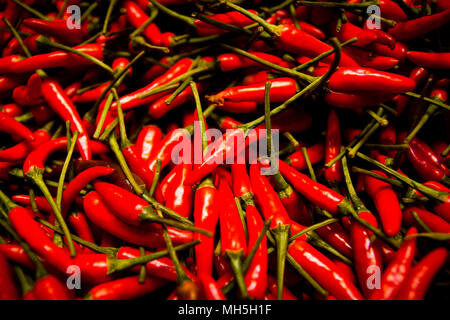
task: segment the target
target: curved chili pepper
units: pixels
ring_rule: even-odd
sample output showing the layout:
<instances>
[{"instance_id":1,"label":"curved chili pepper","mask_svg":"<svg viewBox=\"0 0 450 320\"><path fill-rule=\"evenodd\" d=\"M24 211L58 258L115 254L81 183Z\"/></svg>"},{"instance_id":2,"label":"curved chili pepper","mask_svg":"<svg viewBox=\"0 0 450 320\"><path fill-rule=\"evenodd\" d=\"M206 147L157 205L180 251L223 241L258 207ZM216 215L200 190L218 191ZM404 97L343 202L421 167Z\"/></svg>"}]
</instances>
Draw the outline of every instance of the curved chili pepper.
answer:
<instances>
[{"instance_id":1,"label":"curved chili pepper","mask_svg":"<svg viewBox=\"0 0 450 320\"><path fill-rule=\"evenodd\" d=\"M352 242L354 263L355 269L360 285L365 297L368 297L374 291L379 290L375 287L371 286L372 282L369 282L375 273L382 270L382 258L381 251L373 242L370 237L370 231L357 222L353 221L351 228L351 238ZM358 216L377 228L377 222L375 217L369 212L360 212Z\"/></svg>"},{"instance_id":2,"label":"curved chili pepper","mask_svg":"<svg viewBox=\"0 0 450 320\"><path fill-rule=\"evenodd\" d=\"M297 150L286 158L286 163L288 164L297 170L303 170L307 168L306 160L301 150ZM319 162L324 158L325 152L325 147L323 143L319 143L307 148L307 152L310 159L312 165Z\"/></svg>"},{"instance_id":3,"label":"curved chili pepper","mask_svg":"<svg viewBox=\"0 0 450 320\"><path fill-rule=\"evenodd\" d=\"M89 142L89 137L83 125L80 117L76 108L68 96L64 92L57 80L47 78L43 80L41 88L43 96L51 108L65 121L70 121L71 132L78 131L79 134L77 142L82 158L86 160L91 160L91 150Z\"/></svg>"},{"instance_id":4,"label":"curved chili pepper","mask_svg":"<svg viewBox=\"0 0 450 320\"><path fill-rule=\"evenodd\" d=\"M448 22L450 18L450 9L442 12L427 16L425 16L410 20L406 21L401 21L396 24L396 26L388 30L388 33L392 35L397 41L408 41L419 37L425 34L442 26Z\"/></svg>"},{"instance_id":5,"label":"curved chili pepper","mask_svg":"<svg viewBox=\"0 0 450 320\"><path fill-rule=\"evenodd\" d=\"M352 22L347 22L341 25L339 32L336 29L337 20L336 22L330 24L330 32L333 36L337 37L340 42L344 42L353 38L353 37L357 37L358 40L351 45L355 46L362 47L369 45L377 40L377 36L374 34L366 31L351 23Z\"/></svg>"},{"instance_id":6,"label":"curved chili pepper","mask_svg":"<svg viewBox=\"0 0 450 320\"><path fill-rule=\"evenodd\" d=\"M338 299L347 300L362 300L363 298L361 294L349 278L337 268L335 264L307 243L305 241L297 239L289 247L288 252L296 262L322 286L332 295Z\"/></svg>"},{"instance_id":7,"label":"curved chili pepper","mask_svg":"<svg viewBox=\"0 0 450 320\"><path fill-rule=\"evenodd\" d=\"M381 218L383 229L387 235L392 236L396 235L400 231L402 214L398 198L392 188L392 186L385 182L367 175L365 178L365 188L371 198L372 198L376 208ZM383 176L387 177L382 171L371 171Z\"/></svg>"},{"instance_id":8,"label":"curved chili pepper","mask_svg":"<svg viewBox=\"0 0 450 320\"><path fill-rule=\"evenodd\" d=\"M322 227L315 230L320 237L321 237L328 243L337 250L344 255L348 257L352 257L352 251L353 251L351 243L350 238L346 232L339 223L333 223Z\"/></svg>"},{"instance_id":9,"label":"curved chili pepper","mask_svg":"<svg viewBox=\"0 0 450 320\"><path fill-rule=\"evenodd\" d=\"M77 212L70 214L68 218L69 223L79 237L90 242L95 243L95 241L93 233L91 229L84 213L80 212Z\"/></svg>"},{"instance_id":10,"label":"curved chili pepper","mask_svg":"<svg viewBox=\"0 0 450 320\"><path fill-rule=\"evenodd\" d=\"M143 128L139 133L136 143L137 152L143 160L148 160L152 156L155 151L156 153L156 148L160 141L162 137L162 132L160 128L154 125L148 125Z\"/></svg>"},{"instance_id":11,"label":"curved chili pepper","mask_svg":"<svg viewBox=\"0 0 450 320\"><path fill-rule=\"evenodd\" d=\"M422 208L416 207L407 207L403 212L403 221L406 225L411 226L415 226L416 228L420 228L420 224L416 220L413 215L414 211L417 215L423 222L426 226L430 228L433 232L446 233L450 233L450 224L443 219L436 215Z\"/></svg>"},{"instance_id":12,"label":"curved chili pepper","mask_svg":"<svg viewBox=\"0 0 450 320\"><path fill-rule=\"evenodd\" d=\"M54 52L37 55L15 62L9 72L20 73L32 72L38 69L42 69L49 68L82 66L92 64L90 61L78 55L62 51L54 51ZM85 44L87 45L73 47L74 49L89 55L99 60L103 60L103 48L97 44Z\"/></svg>"},{"instance_id":13,"label":"curved chili pepper","mask_svg":"<svg viewBox=\"0 0 450 320\"><path fill-rule=\"evenodd\" d=\"M225 13L221 13L208 16L207 17L214 20L239 27L244 27L253 23L251 19L241 13L234 11ZM201 36L206 36L210 35L223 34L229 31L214 26L207 23L198 19L194 20L194 25L196 29L197 34ZM248 10L253 13L257 15L257 12L253 10Z\"/></svg>"},{"instance_id":14,"label":"curved chili pepper","mask_svg":"<svg viewBox=\"0 0 450 320\"><path fill-rule=\"evenodd\" d=\"M300 29L305 32L315 37L320 40L324 40L326 37L325 33L321 30L315 26L304 21L299 21ZM281 25L285 25L294 24L294 22L292 18L283 18L285 19L281 19L280 23Z\"/></svg>"},{"instance_id":15,"label":"curved chili pepper","mask_svg":"<svg viewBox=\"0 0 450 320\"><path fill-rule=\"evenodd\" d=\"M380 43L374 43L370 45L370 49L375 53L379 55L384 56L391 57L399 60L400 63L404 63L402 62L406 59L407 53L407 47L406 45L402 43L397 41L394 47L392 48L389 47Z\"/></svg>"},{"instance_id":16,"label":"curved chili pepper","mask_svg":"<svg viewBox=\"0 0 450 320\"><path fill-rule=\"evenodd\" d=\"M213 96L209 96L209 101L213 103L223 104L225 101L236 102L250 101L260 103L264 102L265 83L243 86L239 86L228 88ZM296 94L297 86L295 80L288 78L275 78L277 79L267 80L271 83L270 98L270 102L283 102Z\"/></svg>"},{"instance_id":17,"label":"curved chili pepper","mask_svg":"<svg viewBox=\"0 0 450 320\"><path fill-rule=\"evenodd\" d=\"M425 296L428 288L433 278L445 263L448 255L446 248L438 248L429 253L411 269L406 280L405 280L396 296L396 299L403 300L422 300Z\"/></svg>"},{"instance_id":18,"label":"curved chili pepper","mask_svg":"<svg viewBox=\"0 0 450 320\"><path fill-rule=\"evenodd\" d=\"M264 67L264 66L255 61L240 55L232 53L226 53L218 56L217 59L218 60L220 69L225 72L231 71L237 69L251 67ZM253 55L277 65L288 68L292 68L292 66L288 63L279 57L269 54L262 52L248 52Z\"/></svg>"},{"instance_id":19,"label":"curved chili pepper","mask_svg":"<svg viewBox=\"0 0 450 320\"><path fill-rule=\"evenodd\" d=\"M52 275L48 275L43 278L36 281L34 288L34 293L37 300L70 300L71 296L66 285L62 283L59 279Z\"/></svg>"},{"instance_id":20,"label":"curved chili pepper","mask_svg":"<svg viewBox=\"0 0 450 320\"><path fill-rule=\"evenodd\" d=\"M437 214L444 219L449 223L450 223L450 195L448 195L445 199L445 201L441 203L436 203L433 207L433 209L436 213ZM450 189L435 181L429 181L424 183L427 186L439 191L443 192L450 193Z\"/></svg>"},{"instance_id":21,"label":"curved chili pepper","mask_svg":"<svg viewBox=\"0 0 450 320\"><path fill-rule=\"evenodd\" d=\"M45 35L54 37L60 41L73 45L81 43L88 32L87 28L89 24L83 23L81 28L68 28L66 20L57 18L52 20L45 20L34 18L28 18L23 20L23 25L31 29L37 33Z\"/></svg>"},{"instance_id":22,"label":"curved chili pepper","mask_svg":"<svg viewBox=\"0 0 450 320\"><path fill-rule=\"evenodd\" d=\"M349 203L343 196L323 185L312 180L305 175L299 172L281 160L279 160L279 170L286 179L297 191L314 204L327 211L335 215L340 210L347 210Z\"/></svg>"},{"instance_id":23,"label":"curved chili pepper","mask_svg":"<svg viewBox=\"0 0 450 320\"><path fill-rule=\"evenodd\" d=\"M12 268L4 256L0 252L0 285L1 289L0 292L0 300L18 300L20 296L17 286L14 281L14 273Z\"/></svg>"},{"instance_id":24,"label":"curved chili pepper","mask_svg":"<svg viewBox=\"0 0 450 320\"><path fill-rule=\"evenodd\" d=\"M10 55L1 57L0 60L0 73L3 74L7 73L10 69L13 64L23 59L20 55L14 54L16 55Z\"/></svg>"},{"instance_id":25,"label":"curved chili pepper","mask_svg":"<svg viewBox=\"0 0 450 320\"><path fill-rule=\"evenodd\" d=\"M394 299L411 270L411 266L416 250L416 244L417 238L413 237L408 240L404 240L401 246L395 255L394 260L390 262L390 263L382 275L381 282L381 288L370 295L369 300L385 300ZM417 229L412 226L405 235L409 236L417 233Z\"/></svg>"},{"instance_id":26,"label":"curved chili pepper","mask_svg":"<svg viewBox=\"0 0 450 320\"><path fill-rule=\"evenodd\" d=\"M202 287L204 296L208 300L227 300L225 296L222 292L215 280L209 275L204 273L200 273L197 278L200 283Z\"/></svg>"},{"instance_id":27,"label":"curved chili pepper","mask_svg":"<svg viewBox=\"0 0 450 320\"><path fill-rule=\"evenodd\" d=\"M325 156L324 160L326 164L327 163L332 160L340 153L341 141L341 136L339 120L337 113L333 109L329 115L328 120L326 141ZM340 161L338 161L329 168L326 169L324 173L325 178L329 183L334 184L343 180L342 166ZM291 165L298 170L302 169L298 169L291 161Z\"/></svg>"},{"instance_id":28,"label":"curved chili pepper","mask_svg":"<svg viewBox=\"0 0 450 320\"><path fill-rule=\"evenodd\" d=\"M125 1L123 7L126 11L126 16L128 21L133 27L138 28L148 20L149 18L145 12L133 1ZM151 44L156 45L161 45L161 33L157 25L153 22L148 25L142 30L142 34L149 40Z\"/></svg>"},{"instance_id":29,"label":"curved chili pepper","mask_svg":"<svg viewBox=\"0 0 450 320\"><path fill-rule=\"evenodd\" d=\"M448 177L449 173L449 169L445 165L441 163L439 159L434 153L432 149L426 144L422 141L415 137L409 142L409 148L407 151L408 158L411 164L419 175L423 178L427 180L441 181L445 181Z\"/></svg>"},{"instance_id":30,"label":"curved chili pepper","mask_svg":"<svg viewBox=\"0 0 450 320\"><path fill-rule=\"evenodd\" d=\"M267 288L268 257L267 250L267 241L265 235L257 250L245 274L244 278L249 296L256 299L263 299L265 293ZM257 241L263 228L264 224L259 213L255 207L251 204L246 207L246 216L249 238L248 247L253 248Z\"/></svg>"},{"instance_id":31,"label":"curved chili pepper","mask_svg":"<svg viewBox=\"0 0 450 320\"><path fill-rule=\"evenodd\" d=\"M16 264L18 264L27 268L31 270L35 270L35 265L28 256L25 252L25 251L21 245L17 244L0 243L0 254L4 256L7 260L10 260Z\"/></svg>"},{"instance_id":32,"label":"curved chili pepper","mask_svg":"<svg viewBox=\"0 0 450 320\"><path fill-rule=\"evenodd\" d=\"M93 191L86 195L83 202L83 206L86 214L90 221L102 229L119 238L134 244L152 248L164 247L165 243L161 228L156 228L155 225L150 225L140 228L127 225L118 218L117 218L103 202L101 197L97 192ZM174 244L179 244L192 241L193 237L192 232L187 232L168 227L169 233Z\"/></svg>"},{"instance_id":33,"label":"curved chili pepper","mask_svg":"<svg viewBox=\"0 0 450 320\"><path fill-rule=\"evenodd\" d=\"M127 277L100 284L91 289L84 298L88 300L126 300L135 299L145 295L158 289L165 285L166 281L161 279L146 277L144 283L138 283L138 276L131 276Z\"/></svg>"},{"instance_id":34,"label":"curved chili pepper","mask_svg":"<svg viewBox=\"0 0 450 320\"><path fill-rule=\"evenodd\" d=\"M433 69L450 69L450 52L434 53L414 51L408 51L407 56L409 60L417 65Z\"/></svg>"},{"instance_id":35,"label":"curved chili pepper","mask_svg":"<svg viewBox=\"0 0 450 320\"><path fill-rule=\"evenodd\" d=\"M401 8L396 2L389 0L380 0L379 3L380 8L383 16L384 17L388 19L396 21L396 22L403 21L407 20L409 18L407 16Z\"/></svg>"},{"instance_id":36,"label":"curved chili pepper","mask_svg":"<svg viewBox=\"0 0 450 320\"><path fill-rule=\"evenodd\" d=\"M377 55L359 48L344 47L343 50L346 53L356 61L363 67L372 68L378 70L388 70L393 68L400 63L398 59L392 57L388 57Z\"/></svg>"},{"instance_id":37,"label":"curved chili pepper","mask_svg":"<svg viewBox=\"0 0 450 320\"><path fill-rule=\"evenodd\" d=\"M28 141L32 142L34 140L34 136L32 132L26 127L24 125L17 121L13 118L8 116L2 112L0 112L0 131L2 131L14 136L16 136Z\"/></svg>"}]
</instances>

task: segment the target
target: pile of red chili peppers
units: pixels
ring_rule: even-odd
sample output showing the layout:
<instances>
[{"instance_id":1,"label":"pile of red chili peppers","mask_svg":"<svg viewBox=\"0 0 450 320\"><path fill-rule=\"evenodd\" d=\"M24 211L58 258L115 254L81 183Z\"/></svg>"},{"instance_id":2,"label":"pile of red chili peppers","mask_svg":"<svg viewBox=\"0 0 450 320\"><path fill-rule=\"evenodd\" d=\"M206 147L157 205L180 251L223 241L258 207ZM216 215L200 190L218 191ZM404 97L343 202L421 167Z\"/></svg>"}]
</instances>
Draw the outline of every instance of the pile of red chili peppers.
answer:
<instances>
[{"instance_id":1,"label":"pile of red chili peppers","mask_svg":"<svg viewBox=\"0 0 450 320\"><path fill-rule=\"evenodd\" d=\"M295 1L124 0L98 1L66 0L1 0L0 11L0 300L124 299L148 299L371 300L449 299L450 183L450 107L446 100L450 74L449 0ZM267 144L268 154L252 160L245 156L258 140ZM172 155L181 142L188 146L175 164ZM269 158L277 163L277 172L265 176ZM279 148L272 147L272 129L279 130ZM225 134L215 138L209 128ZM237 161L238 155L244 155L244 162Z\"/></svg>"}]
</instances>

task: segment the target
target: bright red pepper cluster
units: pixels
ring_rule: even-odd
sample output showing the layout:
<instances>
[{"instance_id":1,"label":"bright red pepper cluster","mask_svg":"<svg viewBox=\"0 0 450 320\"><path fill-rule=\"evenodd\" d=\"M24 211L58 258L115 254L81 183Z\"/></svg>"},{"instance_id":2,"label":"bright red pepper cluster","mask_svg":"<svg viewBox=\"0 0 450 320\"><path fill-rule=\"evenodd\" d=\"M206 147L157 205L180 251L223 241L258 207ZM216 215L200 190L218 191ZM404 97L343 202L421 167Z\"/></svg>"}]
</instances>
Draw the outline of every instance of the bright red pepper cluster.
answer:
<instances>
[{"instance_id":1,"label":"bright red pepper cluster","mask_svg":"<svg viewBox=\"0 0 450 320\"><path fill-rule=\"evenodd\" d=\"M450 62L450 45L446 31L450 21L450 1L381 0L377 1L279 1L220 1L140 0L83 2L79 0L0 0L0 47L0 300L131 299L138 298L192 300L256 299L261 300L412 300L449 298L450 182L450 107L447 103ZM269 175L263 173L269 164L267 155L251 159L248 151L260 142L266 143L277 170ZM273 129L280 131L278 150L270 146ZM175 164L173 154L181 144L188 146ZM369 5L377 5L380 15L367 14ZM220 137L213 137L209 129L224 132Z\"/></svg>"}]
</instances>

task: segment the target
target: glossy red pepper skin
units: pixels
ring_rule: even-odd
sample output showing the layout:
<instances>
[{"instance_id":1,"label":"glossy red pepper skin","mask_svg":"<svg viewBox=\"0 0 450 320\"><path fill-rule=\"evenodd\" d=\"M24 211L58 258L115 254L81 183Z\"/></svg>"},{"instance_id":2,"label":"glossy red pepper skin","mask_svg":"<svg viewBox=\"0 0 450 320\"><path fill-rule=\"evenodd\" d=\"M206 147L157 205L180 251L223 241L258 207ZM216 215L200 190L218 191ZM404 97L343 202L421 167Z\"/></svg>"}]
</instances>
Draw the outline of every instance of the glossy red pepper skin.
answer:
<instances>
[{"instance_id":1,"label":"glossy red pepper skin","mask_svg":"<svg viewBox=\"0 0 450 320\"><path fill-rule=\"evenodd\" d=\"M90 242L95 243L95 238L88 221L84 213L80 212L76 212L69 215L68 220L69 223L79 237Z\"/></svg>"},{"instance_id":2,"label":"glossy red pepper skin","mask_svg":"<svg viewBox=\"0 0 450 320\"><path fill-rule=\"evenodd\" d=\"M14 273L12 268L4 256L0 252L0 289L1 287L0 294L0 300L18 300L20 296L17 286L14 281Z\"/></svg>"},{"instance_id":3,"label":"glossy red pepper skin","mask_svg":"<svg viewBox=\"0 0 450 320\"><path fill-rule=\"evenodd\" d=\"M20 55L14 54L15 55L10 55L1 57L0 60L0 73L3 74L7 73L10 69L13 64L23 59Z\"/></svg>"},{"instance_id":4,"label":"glossy red pepper skin","mask_svg":"<svg viewBox=\"0 0 450 320\"><path fill-rule=\"evenodd\" d=\"M430 228L433 232L444 233L450 233L450 224L442 218L422 208L416 207L409 207L403 210L403 221L406 225L411 226L415 226L416 228L420 228L420 224L416 220L413 215L413 212L415 212L425 225Z\"/></svg>"},{"instance_id":5,"label":"glossy red pepper skin","mask_svg":"<svg viewBox=\"0 0 450 320\"><path fill-rule=\"evenodd\" d=\"M54 68L61 67L69 67L90 65L92 62L78 55L62 51L55 51L53 52L44 54L40 54L18 61L11 66L10 72L17 73L21 73L32 72L38 69ZM73 47L77 50L92 56L100 60L103 60L103 50L101 46L96 44L85 44L87 45Z\"/></svg>"},{"instance_id":6,"label":"glossy red pepper skin","mask_svg":"<svg viewBox=\"0 0 450 320\"><path fill-rule=\"evenodd\" d=\"M279 169L281 173L294 188L297 191L314 204L326 210L332 214L336 214L339 210L339 206L345 202L345 198L341 195L325 186L315 182L305 175L299 172L281 160L279 162Z\"/></svg>"},{"instance_id":7,"label":"glossy red pepper skin","mask_svg":"<svg viewBox=\"0 0 450 320\"><path fill-rule=\"evenodd\" d=\"M165 247L165 242L163 237L161 228L155 228L154 224L140 228L128 225L115 216L103 202L101 196L96 192L91 192L84 198L83 205L86 215L91 222L107 232L119 238L134 244L152 248ZM175 246L186 242L192 241L194 235L190 232L183 232L179 230L168 227L169 233Z\"/></svg>"},{"instance_id":8,"label":"glossy red pepper skin","mask_svg":"<svg viewBox=\"0 0 450 320\"><path fill-rule=\"evenodd\" d=\"M321 237L328 243L344 255L350 258L352 257L352 247L349 235L347 233L339 223L332 223L320 228L316 229L317 234Z\"/></svg>"},{"instance_id":9,"label":"glossy red pepper skin","mask_svg":"<svg viewBox=\"0 0 450 320\"><path fill-rule=\"evenodd\" d=\"M32 132L26 127L22 124L11 117L2 112L0 112L0 131L2 131L14 136L20 137L20 138L28 141L31 142L34 140L34 136Z\"/></svg>"},{"instance_id":10,"label":"glossy red pepper skin","mask_svg":"<svg viewBox=\"0 0 450 320\"><path fill-rule=\"evenodd\" d=\"M222 104L225 102L243 102L248 101L260 103L264 102L265 83L250 85L232 87L224 90L213 96L209 97L210 101ZM295 95L297 88L295 80L288 78L278 78L267 81L271 82L270 97L270 102L281 102L286 100Z\"/></svg>"},{"instance_id":11,"label":"glossy red pepper skin","mask_svg":"<svg viewBox=\"0 0 450 320\"><path fill-rule=\"evenodd\" d=\"M326 37L325 33L320 29L313 25L307 22L303 21L299 21L300 29L305 32L315 37L320 40L324 40ZM289 18L283 18L285 19L281 19L280 23L281 25L285 25L294 24L294 23L293 19Z\"/></svg>"},{"instance_id":12,"label":"glossy red pepper skin","mask_svg":"<svg viewBox=\"0 0 450 320\"><path fill-rule=\"evenodd\" d=\"M396 22L403 21L407 20L409 18L407 16L398 4L393 1L389 0L380 0L379 3L381 11L384 17L388 19L396 21Z\"/></svg>"},{"instance_id":13,"label":"glossy red pepper skin","mask_svg":"<svg viewBox=\"0 0 450 320\"><path fill-rule=\"evenodd\" d=\"M35 265L24 251L23 247L18 244L14 244L2 243L0 245L0 254L5 258L15 263L25 267L31 270L35 270ZM7 270L4 267L3 270Z\"/></svg>"},{"instance_id":14,"label":"glossy red pepper skin","mask_svg":"<svg viewBox=\"0 0 450 320\"><path fill-rule=\"evenodd\" d=\"M343 23L338 33L336 30L336 22L330 24L330 32L333 36L337 37L340 42L344 42L355 37L359 39L351 45L360 47L364 47L376 41L378 37L374 34L366 31L351 23L352 22Z\"/></svg>"},{"instance_id":15,"label":"glossy red pepper skin","mask_svg":"<svg viewBox=\"0 0 450 320\"><path fill-rule=\"evenodd\" d=\"M433 207L433 209L436 213L437 214L444 219L449 223L450 223L450 195L448 195L445 199L445 201L443 202L436 203ZM428 181L424 183L424 184L429 187L439 191L450 193L450 189L446 187L438 182L434 181Z\"/></svg>"},{"instance_id":16,"label":"glossy red pepper skin","mask_svg":"<svg viewBox=\"0 0 450 320\"><path fill-rule=\"evenodd\" d=\"M90 146L88 133L86 131L76 108L71 100L64 92L57 80L46 78L48 79L43 80L41 88L43 96L51 108L65 121L70 121L71 132L78 131L79 135L77 141L78 147L81 153L82 158L86 160L90 160L92 155Z\"/></svg>"},{"instance_id":17,"label":"glossy red pepper skin","mask_svg":"<svg viewBox=\"0 0 450 320\"><path fill-rule=\"evenodd\" d=\"M277 284L276 279L269 274L267 278L268 285L267 285L269 293L268 294L271 300L277 300ZM282 300L298 300L298 298L285 286L283 286ZM265 300L267 296L268 297L266 293Z\"/></svg>"},{"instance_id":18,"label":"glossy red pepper skin","mask_svg":"<svg viewBox=\"0 0 450 320\"><path fill-rule=\"evenodd\" d=\"M307 168L306 160L303 154L302 150L297 150L286 158L286 163L288 164L297 170L303 170ZM310 159L312 165L313 165L324 159L325 151L326 149L323 143L319 143L314 145L307 148L307 152Z\"/></svg>"},{"instance_id":19,"label":"glossy red pepper skin","mask_svg":"<svg viewBox=\"0 0 450 320\"><path fill-rule=\"evenodd\" d=\"M34 288L34 292L36 300L70 300L72 297L66 285L62 283L59 279L52 275L48 275L43 278L36 281Z\"/></svg>"},{"instance_id":20,"label":"glossy red pepper skin","mask_svg":"<svg viewBox=\"0 0 450 320\"><path fill-rule=\"evenodd\" d=\"M225 296L222 292L216 281L209 275L204 273L200 273L197 278L200 283L202 287L202 291L205 298L205 299L210 300L227 300Z\"/></svg>"},{"instance_id":21,"label":"glossy red pepper skin","mask_svg":"<svg viewBox=\"0 0 450 320\"><path fill-rule=\"evenodd\" d=\"M442 268L446 261L448 255L446 248L438 248L429 253L412 268L396 296L396 299L401 300L423 300L426 295L427 290L437 272Z\"/></svg>"},{"instance_id":22,"label":"glossy red pepper skin","mask_svg":"<svg viewBox=\"0 0 450 320\"><path fill-rule=\"evenodd\" d=\"M392 236L396 235L400 231L402 214L399 201L396 194L392 188L392 186L385 182L369 176L365 176L365 189L373 201L381 218L383 229L387 235ZM375 173L387 177L382 171L372 171Z\"/></svg>"},{"instance_id":23,"label":"glossy red pepper skin","mask_svg":"<svg viewBox=\"0 0 450 320\"><path fill-rule=\"evenodd\" d=\"M359 282L363 293L366 298L369 297L372 292L378 290L376 287L372 288L369 287L369 280L371 285L372 283L371 278L379 271L381 276L383 264L381 252L380 248L371 240L370 235L371 237L370 231L357 222L353 221L350 232L352 241L354 265ZM359 215L360 217L374 226L377 227L377 222L375 217L369 212L361 212Z\"/></svg>"},{"instance_id":24,"label":"glossy red pepper skin","mask_svg":"<svg viewBox=\"0 0 450 320\"><path fill-rule=\"evenodd\" d=\"M136 144L137 152L143 160L148 160L157 149L156 148L160 141L162 137L162 132L160 128L154 125L148 125L143 128L140 132L137 139Z\"/></svg>"},{"instance_id":25,"label":"glossy red pepper skin","mask_svg":"<svg viewBox=\"0 0 450 320\"><path fill-rule=\"evenodd\" d=\"M407 155L409 160L411 164L419 175L423 178L427 180L439 181L444 180L448 177L449 173L449 169L445 165L440 162L439 158L435 155L433 151L427 144L420 140L416 136L409 142L409 148L407 151Z\"/></svg>"},{"instance_id":26,"label":"glossy red pepper skin","mask_svg":"<svg viewBox=\"0 0 450 320\"><path fill-rule=\"evenodd\" d=\"M221 13L208 16L208 18L239 27L244 27L253 23L254 21L244 15L240 13L235 11L225 13ZM194 22L195 29L196 28L197 35L204 36L222 34L226 33L229 31L214 26L207 23L198 19L197 18ZM259 14L253 10L248 10L255 14Z\"/></svg>"},{"instance_id":27,"label":"glossy red pepper skin","mask_svg":"<svg viewBox=\"0 0 450 320\"><path fill-rule=\"evenodd\" d=\"M415 82L409 78L399 75L367 68L341 68L331 76L329 82L329 89L344 92L378 91L382 91L384 93L404 93L415 89Z\"/></svg>"},{"instance_id":28,"label":"glossy red pepper skin","mask_svg":"<svg viewBox=\"0 0 450 320\"><path fill-rule=\"evenodd\" d=\"M89 33L87 29L88 25L89 24L83 23L81 28L75 28L71 29L67 27L68 24L66 20L57 18L48 21L40 19L34 18L28 18L23 20L23 25L24 25L39 34L43 34L49 36L55 37L59 41L67 43L71 45L75 45L81 43L86 35Z\"/></svg>"},{"instance_id":29,"label":"glossy red pepper skin","mask_svg":"<svg viewBox=\"0 0 450 320\"><path fill-rule=\"evenodd\" d=\"M450 18L450 9L442 12L427 16L425 16L410 20L406 21L398 22L395 27L391 28L388 32L390 34L398 41L408 41L419 37L446 24Z\"/></svg>"},{"instance_id":30,"label":"glossy red pepper skin","mask_svg":"<svg viewBox=\"0 0 450 320\"><path fill-rule=\"evenodd\" d=\"M14 162L24 160L30 152L38 147L43 143L49 141L51 136L47 131L43 129L38 129L33 134L34 140L30 142L26 141L21 142L13 147L6 149L0 150L0 161Z\"/></svg>"},{"instance_id":31,"label":"glossy red pepper skin","mask_svg":"<svg viewBox=\"0 0 450 320\"><path fill-rule=\"evenodd\" d=\"M408 46L398 41L395 44L394 48L391 48L385 45L378 43L374 43L370 45L370 49L375 53L379 55L391 57L399 60L400 63L403 63L406 58Z\"/></svg>"},{"instance_id":32,"label":"glossy red pepper skin","mask_svg":"<svg viewBox=\"0 0 450 320\"><path fill-rule=\"evenodd\" d=\"M416 244L417 238L413 237L409 240L405 240L395 255L394 259L389 264L385 271L383 272L381 282L381 289L372 293L369 298L371 300L385 300L394 299L411 270L411 266L416 250ZM417 233L417 231L414 227L409 229L406 235L411 235Z\"/></svg>"},{"instance_id":33,"label":"glossy red pepper skin","mask_svg":"<svg viewBox=\"0 0 450 320\"><path fill-rule=\"evenodd\" d=\"M303 240L295 240L289 247L288 252L296 262L322 286L332 295L341 300L362 300L363 298L361 294L348 277L338 269L334 263Z\"/></svg>"},{"instance_id":34,"label":"glossy red pepper skin","mask_svg":"<svg viewBox=\"0 0 450 320\"><path fill-rule=\"evenodd\" d=\"M395 58L378 55L376 55L368 51L359 48L349 47L344 47L343 52L347 53L351 57L361 65L361 66L378 70L388 70L393 68L399 64L399 60Z\"/></svg>"},{"instance_id":35,"label":"glossy red pepper skin","mask_svg":"<svg viewBox=\"0 0 450 320\"><path fill-rule=\"evenodd\" d=\"M249 295L251 298L262 300L267 289L268 258L267 249L267 238L264 236L249 267L246 272L244 277ZM246 209L246 215L249 238L248 247L253 248L263 228L264 223L257 209L252 205L248 205Z\"/></svg>"},{"instance_id":36,"label":"glossy red pepper skin","mask_svg":"<svg viewBox=\"0 0 450 320\"><path fill-rule=\"evenodd\" d=\"M219 65L220 69L225 72L231 71L236 69L252 67L260 67L265 68L265 66L255 61L240 55L231 53L226 53L224 54L220 54L217 58ZM261 52L249 52L249 53L269 62L276 64L280 66L288 68L292 68L292 65L288 63L279 57L267 53Z\"/></svg>"},{"instance_id":37,"label":"glossy red pepper skin","mask_svg":"<svg viewBox=\"0 0 450 320\"><path fill-rule=\"evenodd\" d=\"M433 69L450 69L450 52L432 53L426 52L412 51L408 51L407 56L409 60L417 65L428 68Z\"/></svg>"},{"instance_id":38,"label":"glossy red pepper skin","mask_svg":"<svg viewBox=\"0 0 450 320\"><path fill-rule=\"evenodd\" d=\"M341 134L339 118L336 112L333 109L328 116L327 129L326 141L324 162L327 163L332 160L340 153L341 141ZM343 180L343 175L341 162L339 161L329 168L326 169L324 173L325 178L329 183L334 184ZM291 164L295 169L296 167L292 163Z\"/></svg>"},{"instance_id":39,"label":"glossy red pepper skin","mask_svg":"<svg viewBox=\"0 0 450 320\"><path fill-rule=\"evenodd\" d=\"M143 9L140 8L135 2L131 1L124 1L123 8L125 7L127 20L134 28L138 28L148 20L148 16ZM161 32L156 24L152 22L147 27L143 29L142 34L152 44L157 46L161 44Z\"/></svg>"},{"instance_id":40,"label":"glossy red pepper skin","mask_svg":"<svg viewBox=\"0 0 450 320\"><path fill-rule=\"evenodd\" d=\"M145 278L145 282L141 285L138 281L138 276L130 276L127 277L100 284L91 289L86 295L86 299L91 300L127 300L136 299L156 290L160 288L166 284L166 281L161 279L148 277Z\"/></svg>"},{"instance_id":41,"label":"glossy red pepper skin","mask_svg":"<svg viewBox=\"0 0 450 320\"><path fill-rule=\"evenodd\" d=\"M276 40L276 46L279 48L298 55L303 55L312 58L324 52L331 50L332 47L311 35L303 31L298 29L293 25L287 25L280 29L280 36ZM351 58L344 54L341 55L340 66L358 67L358 64ZM321 61L326 63L330 63L333 61L334 53Z\"/></svg>"}]
</instances>

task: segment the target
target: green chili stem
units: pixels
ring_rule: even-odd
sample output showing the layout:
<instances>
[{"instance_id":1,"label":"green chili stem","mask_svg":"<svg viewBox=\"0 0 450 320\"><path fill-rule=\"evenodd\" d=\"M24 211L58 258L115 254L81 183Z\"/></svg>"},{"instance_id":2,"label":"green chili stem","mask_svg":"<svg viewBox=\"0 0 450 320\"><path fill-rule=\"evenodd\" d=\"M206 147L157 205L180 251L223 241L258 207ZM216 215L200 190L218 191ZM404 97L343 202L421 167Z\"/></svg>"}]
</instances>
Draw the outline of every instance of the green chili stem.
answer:
<instances>
[{"instance_id":1,"label":"green chili stem","mask_svg":"<svg viewBox=\"0 0 450 320\"><path fill-rule=\"evenodd\" d=\"M328 219L310 226L297 233L293 235L289 238L289 242L290 242L305 234L309 232L317 229L335 222L339 221L339 219L334 218L330 218Z\"/></svg>"},{"instance_id":2,"label":"green chili stem","mask_svg":"<svg viewBox=\"0 0 450 320\"><path fill-rule=\"evenodd\" d=\"M153 195L156 189L157 184L159 180L161 171L161 166L162 162L159 158L156 163L155 173L149 193L150 197L153 197Z\"/></svg>"}]
</instances>

